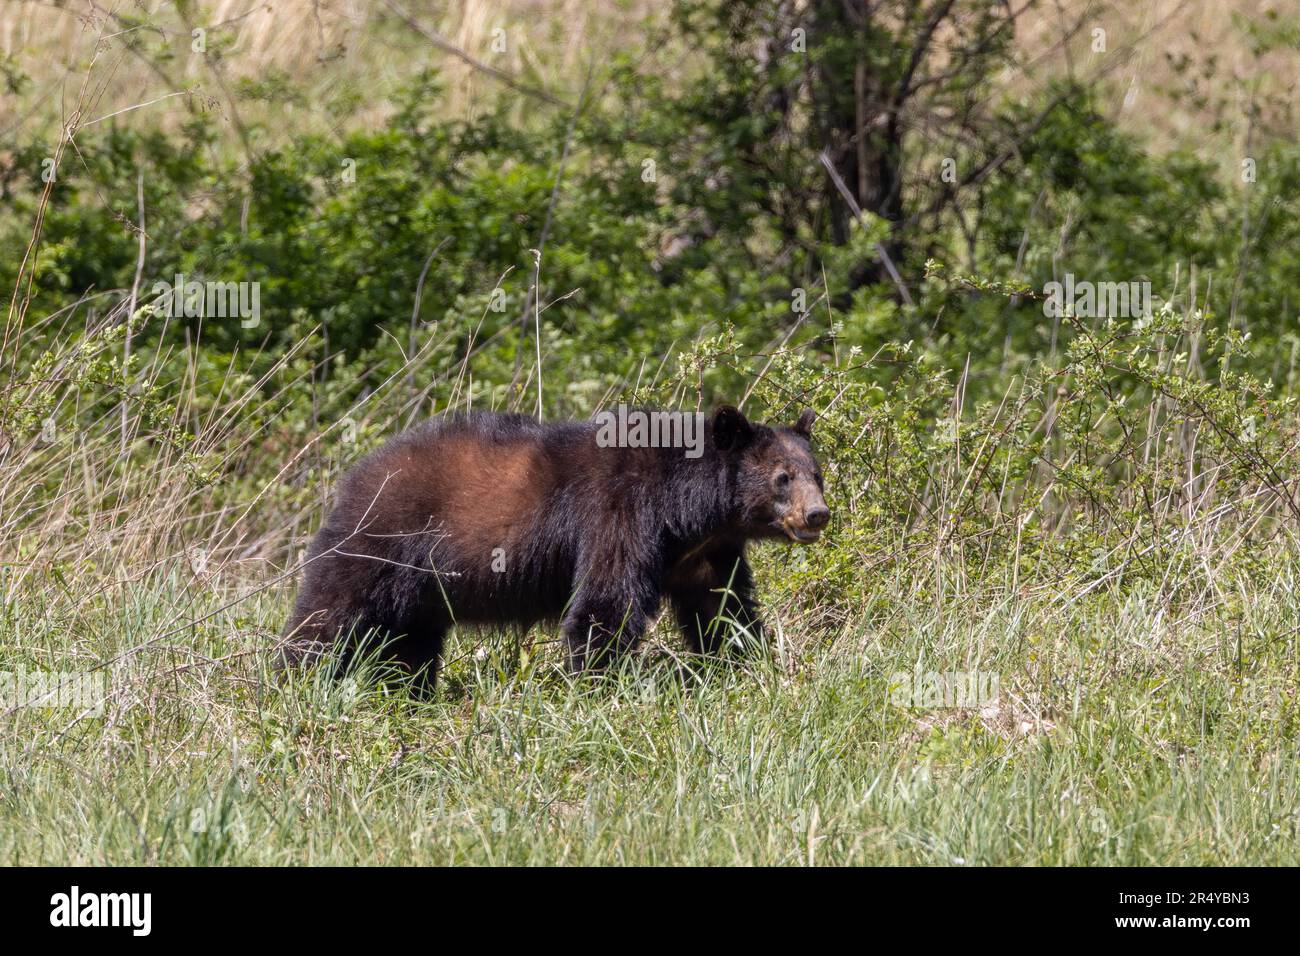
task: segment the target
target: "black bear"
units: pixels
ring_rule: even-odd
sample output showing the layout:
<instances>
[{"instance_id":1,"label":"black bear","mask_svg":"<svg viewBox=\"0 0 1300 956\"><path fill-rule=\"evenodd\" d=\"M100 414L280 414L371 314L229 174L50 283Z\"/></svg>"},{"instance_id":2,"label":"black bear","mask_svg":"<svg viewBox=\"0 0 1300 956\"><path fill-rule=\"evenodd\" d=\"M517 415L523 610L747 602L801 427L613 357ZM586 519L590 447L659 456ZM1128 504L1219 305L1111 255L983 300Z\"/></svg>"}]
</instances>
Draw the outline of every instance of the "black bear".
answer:
<instances>
[{"instance_id":1,"label":"black bear","mask_svg":"<svg viewBox=\"0 0 1300 956\"><path fill-rule=\"evenodd\" d=\"M366 635L382 635L386 656L431 687L445 635L455 624L508 624L526 627L543 620L560 620L571 670L606 666L639 641L666 597L692 652L720 652L734 624L756 639L761 635L745 553L746 542L767 537L814 542L829 519L821 471L809 447L814 413L808 409L789 428L752 423L734 407L722 406L712 415L620 408L589 421L543 424L523 415L486 413L448 415L403 433L350 469L340 482L336 504L308 551L303 584L285 630L284 660L312 659L341 639L343 663Z\"/></svg>"}]
</instances>

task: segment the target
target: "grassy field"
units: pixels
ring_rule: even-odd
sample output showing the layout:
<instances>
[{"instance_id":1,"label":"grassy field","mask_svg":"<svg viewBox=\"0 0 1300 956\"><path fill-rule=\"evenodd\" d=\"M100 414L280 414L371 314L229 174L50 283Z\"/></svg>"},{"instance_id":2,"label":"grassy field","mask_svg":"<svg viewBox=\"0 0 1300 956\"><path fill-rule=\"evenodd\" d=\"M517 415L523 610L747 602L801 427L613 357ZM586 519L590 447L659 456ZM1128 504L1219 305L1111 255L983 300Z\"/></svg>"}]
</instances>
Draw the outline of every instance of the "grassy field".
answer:
<instances>
[{"instance_id":1,"label":"grassy field","mask_svg":"<svg viewBox=\"0 0 1300 956\"><path fill-rule=\"evenodd\" d=\"M1223 598L1245 611L1231 632L1213 608L1183 612L1135 595L965 591L934 580L864 579L862 598L883 610L821 636L797 618L776 611L779 639L770 666L692 668L661 641L616 676L574 683L561 672L544 631L522 655L515 641L465 633L453 639L438 699L416 703L395 686L303 678L285 687L268 680L258 625L277 626L286 602L269 594L183 628L166 641L142 642L194 599L162 576L129 585L115 601L82 604L74 622L11 594L0 612L0 643L28 659L67 658L69 647L116 658L105 715L77 721L68 709L24 708L6 715L0 812L0 861L13 864L447 864L1296 864L1300 809L1295 731L1300 578L1287 566L1268 581L1235 581ZM962 708L902 706L899 677L918 672L996 674L997 699Z\"/></svg>"},{"instance_id":2,"label":"grassy field","mask_svg":"<svg viewBox=\"0 0 1300 956\"><path fill-rule=\"evenodd\" d=\"M1125 561L1052 567L1050 550L1012 560L953 539L947 517L975 509L974 541L1010 527L1028 549L1034 501L1064 489L1023 485L1018 505L977 447L941 445L925 465L935 484L925 493L942 522L870 521L890 490L865 479L854 454L880 465L872 449L824 445L828 500L837 517L821 543L807 548L758 547L753 558L773 639L769 659L741 667L687 661L663 621L642 654L616 675L573 682L561 668L556 628L537 628L526 640L469 632L453 635L436 697L416 701L398 684L297 673L280 683L268 666L296 584L295 552L319 520L342 464L401 426L413 403L401 374L286 456L298 433L276 419L277 396L231 384L215 407L177 399L174 422L108 403L84 432L37 434L0 463L0 670L7 674L0 727L0 862L15 864L635 863L840 864L1292 864L1297 863L1300 577L1293 539L1262 491L1161 505L1157 526L1179 529L1144 577L1129 539ZM82 384L35 370L32 403L72 404ZM86 698L51 700L37 673L69 674L92 683ZM360 449L345 442L305 466L316 441L354 420L369 437ZM1171 411L1157 413L1144 445L1162 447L1188 429ZM205 479L205 462L249 461L250 481ZM460 373L424 365L409 376L431 390ZM120 457L122 435L151 449L147 468ZM972 700L933 694L974 677L981 694ZM86 339L53 363L64 370L85 359ZM1273 544L1245 547L1256 527L1274 527ZM168 444L177 425L193 429L192 442Z\"/></svg>"}]
</instances>

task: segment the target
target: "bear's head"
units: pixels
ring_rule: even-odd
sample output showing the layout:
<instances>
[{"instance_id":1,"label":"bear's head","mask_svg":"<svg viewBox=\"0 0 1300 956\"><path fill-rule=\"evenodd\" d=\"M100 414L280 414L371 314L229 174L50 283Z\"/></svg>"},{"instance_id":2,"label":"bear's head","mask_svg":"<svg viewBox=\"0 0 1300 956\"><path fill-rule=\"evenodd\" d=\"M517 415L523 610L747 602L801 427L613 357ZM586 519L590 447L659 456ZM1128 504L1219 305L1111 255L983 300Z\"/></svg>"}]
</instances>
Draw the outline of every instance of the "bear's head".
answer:
<instances>
[{"instance_id":1,"label":"bear's head","mask_svg":"<svg viewBox=\"0 0 1300 956\"><path fill-rule=\"evenodd\" d=\"M712 438L717 449L735 460L736 488L735 507L741 529L747 536L757 538L785 538L802 544L816 541L831 515L823 496L823 480L820 467L811 450L811 433L816 413L806 408L793 426L770 426L749 422L741 412L732 406L721 406L715 412L712 419Z\"/></svg>"}]
</instances>

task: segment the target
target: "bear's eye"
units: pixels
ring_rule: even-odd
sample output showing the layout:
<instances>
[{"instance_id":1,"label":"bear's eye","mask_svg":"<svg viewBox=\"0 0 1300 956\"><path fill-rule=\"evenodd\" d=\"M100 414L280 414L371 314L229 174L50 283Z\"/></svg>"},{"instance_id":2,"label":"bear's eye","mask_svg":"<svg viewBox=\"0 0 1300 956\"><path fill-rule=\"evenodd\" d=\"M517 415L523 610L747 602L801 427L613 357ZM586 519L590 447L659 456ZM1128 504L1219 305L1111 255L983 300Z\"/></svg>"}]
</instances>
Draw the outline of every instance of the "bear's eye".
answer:
<instances>
[{"instance_id":1,"label":"bear's eye","mask_svg":"<svg viewBox=\"0 0 1300 956\"><path fill-rule=\"evenodd\" d=\"M814 473L814 479L819 489L823 488L823 474L819 471Z\"/></svg>"},{"instance_id":2,"label":"bear's eye","mask_svg":"<svg viewBox=\"0 0 1300 956\"><path fill-rule=\"evenodd\" d=\"M775 481L775 485L778 490L783 490L787 488L790 482L790 478L789 473L781 472L776 475Z\"/></svg>"}]
</instances>

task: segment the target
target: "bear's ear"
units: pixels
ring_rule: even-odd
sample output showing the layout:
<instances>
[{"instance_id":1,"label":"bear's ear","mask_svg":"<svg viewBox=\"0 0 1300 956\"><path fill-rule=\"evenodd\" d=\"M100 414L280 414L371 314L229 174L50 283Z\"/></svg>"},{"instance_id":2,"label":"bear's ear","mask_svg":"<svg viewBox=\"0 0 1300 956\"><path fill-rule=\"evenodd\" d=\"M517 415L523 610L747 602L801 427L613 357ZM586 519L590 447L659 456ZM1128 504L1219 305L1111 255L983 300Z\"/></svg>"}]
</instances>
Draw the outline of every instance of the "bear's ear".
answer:
<instances>
[{"instance_id":1,"label":"bear's ear","mask_svg":"<svg viewBox=\"0 0 1300 956\"><path fill-rule=\"evenodd\" d=\"M721 450L729 450L741 448L747 443L752 435L752 426L742 413L734 406L722 405L715 410L712 420L713 433L715 445Z\"/></svg>"},{"instance_id":2,"label":"bear's ear","mask_svg":"<svg viewBox=\"0 0 1300 956\"><path fill-rule=\"evenodd\" d=\"M812 427L815 422L817 417L815 412L810 408L805 408L797 421L792 427L793 431L807 439L811 439L812 431Z\"/></svg>"}]
</instances>

